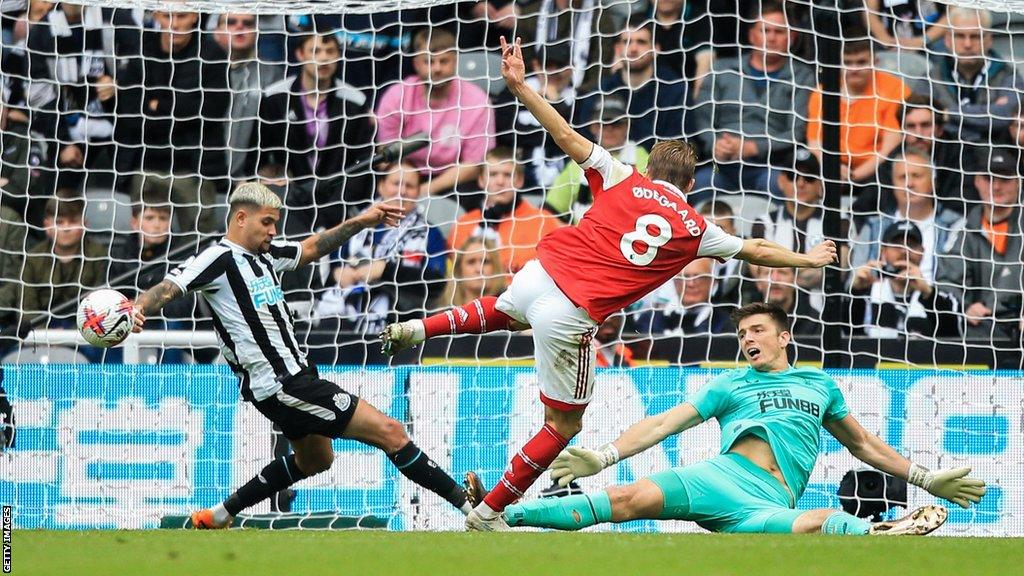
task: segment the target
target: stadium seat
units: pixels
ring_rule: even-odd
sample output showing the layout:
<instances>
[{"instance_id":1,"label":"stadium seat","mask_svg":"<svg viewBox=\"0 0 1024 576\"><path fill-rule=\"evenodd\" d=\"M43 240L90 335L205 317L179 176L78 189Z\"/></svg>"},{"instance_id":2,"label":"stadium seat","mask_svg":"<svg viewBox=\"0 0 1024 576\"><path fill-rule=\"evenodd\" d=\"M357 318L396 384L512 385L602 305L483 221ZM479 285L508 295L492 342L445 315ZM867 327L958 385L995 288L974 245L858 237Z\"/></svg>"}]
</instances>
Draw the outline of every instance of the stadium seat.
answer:
<instances>
[{"instance_id":1,"label":"stadium seat","mask_svg":"<svg viewBox=\"0 0 1024 576\"><path fill-rule=\"evenodd\" d=\"M85 193L86 205L84 217L84 224L89 232L107 233L112 232L127 232L131 230L131 201L128 195L103 189L87 189Z\"/></svg>"},{"instance_id":2,"label":"stadium seat","mask_svg":"<svg viewBox=\"0 0 1024 576\"><path fill-rule=\"evenodd\" d=\"M458 69L458 77L473 82L493 96L499 94L506 86L500 74L501 57L497 54L487 51L472 51L459 54Z\"/></svg>"},{"instance_id":3,"label":"stadium seat","mask_svg":"<svg viewBox=\"0 0 1024 576\"><path fill-rule=\"evenodd\" d=\"M424 211L427 222L433 226L437 227L440 232L447 237L450 229L458 218L463 214L463 210L456 201L450 199L445 197L430 197L422 200L424 207Z\"/></svg>"}]
</instances>

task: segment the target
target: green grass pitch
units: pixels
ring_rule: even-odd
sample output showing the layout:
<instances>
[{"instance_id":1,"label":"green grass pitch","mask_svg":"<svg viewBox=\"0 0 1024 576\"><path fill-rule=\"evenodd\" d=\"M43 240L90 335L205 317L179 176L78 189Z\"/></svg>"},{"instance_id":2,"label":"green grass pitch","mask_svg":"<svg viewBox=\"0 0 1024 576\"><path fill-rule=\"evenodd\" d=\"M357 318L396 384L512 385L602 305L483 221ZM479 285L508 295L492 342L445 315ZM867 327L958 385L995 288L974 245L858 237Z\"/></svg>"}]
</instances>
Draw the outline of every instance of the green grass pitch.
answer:
<instances>
[{"instance_id":1,"label":"green grass pitch","mask_svg":"<svg viewBox=\"0 0 1024 576\"><path fill-rule=\"evenodd\" d=\"M776 574L789 576L853 574L915 576L1017 574L1024 564L1024 539L918 537L914 538L683 534L565 533L407 533L376 531L286 531L236 530L217 532L161 530L157 531L14 531L13 536L13 573L68 576L129 574L134 575L317 575L388 576L402 574L488 576L509 575L614 576L668 574L675 576L715 574L764 576Z\"/></svg>"}]
</instances>

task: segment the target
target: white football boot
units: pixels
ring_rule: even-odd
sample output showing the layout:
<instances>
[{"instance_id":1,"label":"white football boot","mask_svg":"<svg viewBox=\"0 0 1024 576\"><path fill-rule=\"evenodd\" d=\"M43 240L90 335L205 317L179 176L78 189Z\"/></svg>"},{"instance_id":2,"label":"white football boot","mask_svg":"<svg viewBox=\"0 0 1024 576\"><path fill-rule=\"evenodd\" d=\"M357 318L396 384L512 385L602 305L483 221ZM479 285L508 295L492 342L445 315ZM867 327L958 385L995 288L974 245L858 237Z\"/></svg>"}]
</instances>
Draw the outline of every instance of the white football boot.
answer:
<instances>
[{"instance_id":1,"label":"white football boot","mask_svg":"<svg viewBox=\"0 0 1024 576\"><path fill-rule=\"evenodd\" d=\"M467 531L484 531L489 532L512 531L511 527L507 524L502 514L499 514L493 518L484 518L478 511L474 509L466 516L466 527Z\"/></svg>"},{"instance_id":2,"label":"white football boot","mask_svg":"<svg viewBox=\"0 0 1024 576\"><path fill-rule=\"evenodd\" d=\"M945 507L938 505L928 505L919 508L906 516L893 521L873 523L868 534L877 535L927 535L943 525L949 513Z\"/></svg>"}]
</instances>

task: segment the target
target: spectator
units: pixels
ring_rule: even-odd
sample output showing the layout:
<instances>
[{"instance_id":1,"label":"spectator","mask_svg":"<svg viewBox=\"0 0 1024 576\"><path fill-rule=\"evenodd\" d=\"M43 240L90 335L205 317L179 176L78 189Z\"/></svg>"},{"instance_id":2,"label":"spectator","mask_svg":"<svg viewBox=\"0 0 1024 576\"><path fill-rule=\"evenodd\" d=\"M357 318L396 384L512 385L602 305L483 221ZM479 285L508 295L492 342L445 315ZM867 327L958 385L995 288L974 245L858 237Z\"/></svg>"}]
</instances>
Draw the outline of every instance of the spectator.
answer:
<instances>
[{"instance_id":1,"label":"spectator","mask_svg":"<svg viewBox=\"0 0 1024 576\"><path fill-rule=\"evenodd\" d=\"M876 169L880 161L889 155L900 142L899 124L897 110L911 91L896 75L875 70L871 43L867 40L844 41L842 54L843 68L840 91L845 95L840 104L840 148L837 152L841 155L843 178L856 183L877 183ZM807 144L820 158L822 143L822 95L820 90L812 94L808 104Z\"/></svg>"},{"instance_id":2,"label":"spectator","mask_svg":"<svg viewBox=\"0 0 1024 576\"><path fill-rule=\"evenodd\" d=\"M966 333L967 338L1007 339L1019 345L1021 336L1022 302L1024 295L1024 240L1022 234L1021 183L1022 168L1019 148L995 147L981 154L978 162L984 172L973 177L982 202L968 213L965 233L961 234L954 248L939 265L940 278L962 295L961 299L967 322Z\"/></svg>"},{"instance_id":3,"label":"spectator","mask_svg":"<svg viewBox=\"0 0 1024 576\"><path fill-rule=\"evenodd\" d=\"M146 182L139 202L132 204L131 233L115 235L110 247L109 285L133 299L139 294L160 283L184 256L180 255L169 262L169 256L176 250L185 250L185 246L194 242L194 236L171 233L171 218L172 208L168 201L170 191L169 182L152 179ZM164 318L175 320L166 326L172 328L191 328L201 315L196 308L196 299L192 296L175 300L162 309Z\"/></svg>"},{"instance_id":4,"label":"spectator","mask_svg":"<svg viewBox=\"0 0 1024 576\"><path fill-rule=\"evenodd\" d=\"M601 0L534 0L525 4L520 10L520 16L517 26L518 33L523 39L525 58L531 58L530 48L567 46L571 55L572 86L583 95L597 88L602 71L602 65L610 65L614 50L615 37L623 30L621 17L604 6Z\"/></svg>"},{"instance_id":5,"label":"spectator","mask_svg":"<svg viewBox=\"0 0 1024 576\"><path fill-rule=\"evenodd\" d=\"M963 216L957 212L939 205L935 196L933 181L933 169L929 152L919 148L910 148L894 157L891 162L893 187L892 192L895 202L895 210L867 218L861 227L851 255L851 265L856 268L880 257L880 241L890 227L899 221L908 220L917 223L923 242L923 254L917 264L928 282L934 282L937 263L940 255L949 252L955 245L965 226Z\"/></svg>"},{"instance_id":6,"label":"spectator","mask_svg":"<svg viewBox=\"0 0 1024 576\"><path fill-rule=\"evenodd\" d=\"M712 300L713 286L713 261L708 258L701 258L693 261L684 268L681 273L650 295L641 300L640 312L636 314L635 324L640 332L656 336L666 334L684 335L715 334L723 333L729 329L729 314L732 307L725 305L720 305Z\"/></svg>"},{"instance_id":7,"label":"spectator","mask_svg":"<svg viewBox=\"0 0 1024 576\"><path fill-rule=\"evenodd\" d=\"M682 0L659 0L650 3L649 14L655 23L654 43L660 47L656 55L659 66L681 74L688 85L686 92L690 100L697 93L706 74L710 71L714 54L711 41L712 27L712 19L708 11L707 2L697 2Z\"/></svg>"},{"instance_id":8,"label":"spectator","mask_svg":"<svg viewBox=\"0 0 1024 576\"><path fill-rule=\"evenodd\" d=\"M344 218L342 200L349 203L368 202L372 181L367 171L348 177L344 172L345 166L369 156L372 150L372 124L364 93L336 77L341 54L336 34L320 31L302 36L296 44L295 53L302 69L296 76L286 78L267 88L260 109L261 124L260 143L261 153L275 163L283 164L292 181L312 190L311 206L295 207L306 208L317 207L319 213L312 219L314 227L320 222L334 223Z\"/></svg>"},{"instance_id":9,"label":"spectator","mask_svg":"<svg viewBox=\"0 0 1024 576\"><path fill-rule=\"evenodd\" d=\"M602 100L613 97L626 101L630 123L629 138L649 150L659 139L674 139L683 136L683 113L687 100L686 85L678 73L663 66L656 66L655 53L661 49L654 41L654 25L645 15L638 14L631 18L615 46L615 60L609 72L601 82L599 93L583 101L578 110L578 118L589 121L595 108L600 108Z\"/></svg>"},{"instance_id":10,"label":"spectator","mask_svg":"<svg viewBox=\"0 0 1024 576\"><path fill-rule=\"evenodd\" d=\"M874 338L895 338L908 334L919 334L931 337L955 337L961 334L961 319L957 313L959 305L954 294L939 290L921 269L926 246L921 229L910 220L901 220L890 225L883 236L878 257L861 265L854 270L851 283L851 293L854 297L852 317L855 331L862 328L867 336Z\"/></svg>"},{"instance_id":11,"label":"spectator","mask_svg":"<svg viewBox=\"0 0 1024 576\"><path fill-rule=\"evenodd\" d=\"M114 128L115 94L113 60L107 52L104 36L108 24L101 8L61 2L52 8L40 21L29 27L26 50L31 98L38 106L33 106L35 128L57 145L58 187L83 185L86 167L93 176L99 171L105 172L109 183L112 179L113 153L111 142Z\"/></svg>"},{"instance_id":12,"label":"spectator","mask_svg":"<svg viewBox=\"0 0 1024 576\"><path fill-rule=\"evenodd\" d=\"M30 116L31 112L25 99L25 67L24 54L12 50L4 52L0 64L0 181L4 195L2 204L20 214L26 223L41 231L45 203L53 194L52 180L53 171L47 170L49 146L45 137L31 128Z\"/></svg>"},{"instance_id":13,"label":"spectator","mask_svg":"<svg viewBox=\"0 0 1024 576\"><path fill-rule=\"evenodd\" d=\"M1019 96L1024 89L1024 82L1015 71L1013 63L1004 59L992 49L991 15L988 11L955 6L948 9L948 24L943 42L933 54L931 81L932 98L947 109L947 133L963 141L978 144L988 144L995 138L1006 133L1020 105Z\"/></svg>"},{"instance_id":14,"label":"spectator","mask_svg":"<svg viewBox=\"0 0 1024 576\"><path fill-rule=\"evenodd\" d=\"M425 9L402 9L398 10L378 10L371 13L344 13L337 15L322 14L294 16L291 19L296 30L334 31L339 41L344 62L337 74L346 83L354 86L367 95L367 108L373 110L377 106L378 88L388 86L403 79L403 71L412 71L410 52L412 33L418 27L430 26ZM438 7L430 11L431 17Z\"/></svg>"},{"instance_id":15,"label":"spectator","mask_svg":"<svg viewBox=\"0 0 1024 576\"><path fill-rule=\"evenodd\" d=\"M75 325L76 304L90 288L102 286L107 280L107 247L84 238L83 214L85 202L69 190L61 190L46 203L44 218L46 239L30 247L26 253L18 282L8 284L0 294L0 314L4 314L3 323L27 328L39 315L48 315L50 328L69 328ZM64 305L59 314L53 314L54 307Z\"/></svg>"},{"instance_id":16,"label":"spectator","mask_svg":"<svg viewBox=\"0 0 1024 576\"><path fill-rule=\"evenodd\" d=\"M968 205L973 206L979 199L973 185L973 178L966 177L964 173L975 171L972 155L964 156L964 147L962 142L951 140L945 132L945 112L941 102L933 102L926 94L911 94L897 112L903 134L902 149L919 148L929 153L934 170L934 182L936 196L943 207L952 209L964 214ZM879 173L883 189L891 184L891 166L881 166ZM884 201L878 206L872 206L867 209L885 209L888 202ZM887 162L891 165L891 157Z\"/></svg>"},{"instance_id":17,"label":"spectator","mask_svg":"<svg viewBox=\"0 0 1024 576\"><path fill-rule=\"evenodd\" d=\"M714 291L712 295L712 299L715 303L737 305L741 304L741 289L747 278L742 261L734 258L722 262L714 261ZM732 206L723 200L704 201L697 209L705 218L721 228L727 234L734 236L741 236L735 225L735 215Z\"/></svg>"},{"instance_id":18,"label":"spectator","mask_svg":"<svg viewBox=\"0 0 1024 576\"><path fill-rule=\"evenodd\" d=\"M257 58L256 49L259 34L256 15L248 13L228 13L219 16L214 40L228 56L228 85L230 89L230 122L226 124L225 140L227 145L229 175L234 179L249 179L255 174L258 155L255 151L254 136L258 135L258 124L263 88L276 83L283 78L283 67Z\"/></svg>"},{"instance_id":19,"label":"spectator","mask_svg":"<svg viewBox=\"0 0 1024 576\"><path fill-rule=\"evenodd\" d=\"M536 246L544 235L561 226L559 220L547 210L535 207L518 193L523 183L523 170L509 148L496 148L487 153L485 171L479 178L478 183L486 194L482 208L465 213L456 223L449 238L448 247L452 248L462 245L468 238L480 236L494 241L500 247L503 272L513 274L536 255Z\"/></svg>"},{"instance_id":20,"label":"spectator","mask_svg":"<svg viewBox=\"0 0 1024 576\"><path fill-rule=\"evenodd\" d=\"M14 286L20 280L23 262L30 237L28 235L29 230L20 214L10 206L8 193L2 188L5 183L0 180L0 295L6 290L9 285ZM11 311L0 309L0 317Z\"/></svg>"},{"instance_id":21,"label":"spectator","mask_svg":"<svg viewBox=\"0 0 1024 576\"><path fill-rule=\"evenodd\" d=\"M460 2L457 11L459 20L458 35L459 44L461 49L495 48L499 47L499 37L503 35L509 36L515 33L518 18L520 14L520 8L518 0L484 0L473 2Z\"/></svg>"},{"instance_id":22,"label":"spectator","mask_svg":"<svg viewBox=\"0 0 1024 576\"><path fill-rule=\"evenodd\" d=\"M456 77L457 64L456 39L449 31L434 28L419 31L413 38L415 76L411 76L386 90L380 98L377 111L377 142L386 143L402 140L420 132L428 132L431 145L406 157L426 178L422 185L424 197L447 193L459 184L479 178L486 153L494 145L495 121L488 96L482 89L471 83Z\"/></svg>"},{"instance_id":23,"label":"spectator","mask_svg":"<svg viewBox=\"0 0 1024 576\"><path fill-rule=\"evenodd\" d=\"M117 78L119 89L116 96L117 121L113 135L117 145L116 170L121 175L133 175L130 190L135 201L139 200L146 173L172 177L172 201L179 229L212 233L223 227L214 208L220 204L216 193L227 189L227 164L223 153L225 130L223 124L229 111L226 56L214 42L201 42L197 13L156 11L153 16L160 29L142 31L141 55L127 59Z\"/></svg>"},{"instance_id":24,"label":"spectator","mask_svg":"<svg viewBox=\"0 0 1024 576\"><path fill-rule=\"evenodd\" d=\"M780 305L787 313L792 320L790 331L794 336L805 336L809 338L820 338L822 334L822 324L820 318L820 312L812 306L806 294L797 289L796 272L793 268L769 268L761 267L757 279L758 299Z\"/></svg>"},{"instance_id":25,"label":"spectator","mask_svg":"<svg viewBox=\"0 0 1024 576\"><path fill-rule=\"evenodd\" d=\"M868 28L874 40L886 46L901 50L922 50L930 43L942 38L946 25L946 7L943 3L917 0L908 0L894 2L890 0L865 0Z\"/></svg>"},{"instance_id":26,"label":"spectator","mask_svg":"<svg viewBox=\"0 0 1024 576\"><path fill-rule=\"evenodd\" d=\"M758 216L752 227L751 236L755 238L765 238L795 251L804 252L825 239L823 223L824 213L822 202L824 195L824 187L821 176L821 168L816 156L802 146L795 150L792 170L781 170L778 175L779 185L785 200L771 208L769 212ZM821 269L801 269L797 274L797 285L814 293L812 304L819 309L823 303L821 295L824 274ZM752 275L756 277L762 273L752 268Z\"/></svg>"},{"instance_id":27,"label":"spectator","mask_svg":"<svg viewBox=\"0 0 1024 576\"><path fill-rule=\"evenodd\" d=\"M332 258L332 275L335 285L323 297L317 309L317 316L339 316L354 321L354 329L359 332L377 334L389 323L423 316L429 302L435 298L442 288L441 279L445 276L446 250L444 236L428 224L421 208L417 205L421 192L418 173L410 164L395 164L380 177L375 201L393 201L411 207L398 227L380 226L362 231L353 236Z\"/></svg>"},{"instance_id":28,"label":"spectator","mask_svg":"<svg viewBox=\"0 0 1024 576\"><path fill-rule=\"evenodd\" d=\"M549 189L566 165L566 156L527 108L519 105L508 90L504 90L499 97L500 101L496 106L498 127L498 145L515 148L518 156L527 164L524 185L525 190ZM525 83L542 94L563 118L570 121L577 92L571 83L572 71L569 67L569 51L563 44L550 47L540 47L531 62L533 74L526 78Z\"/></svg>"},{"instance_id":29,"label":"spectator","mask_svg":"<svg viewBox=\"0 0 1024 576\"><path fill-rule=\"evenodd\" d=\"M496 244L491 240L478 237L467 238L454 252L453 263L443 293L435 302L434 309L441 309L462 306L475 299L485 296L497 296L505 290L508 276L503 272L503 265Z\"/></svg>"},{"instance_id":30,"label":"spectator","mask_svg":"<svg viewBox=\"0 0 1024 576\"><path fill-rule=\"evenodd\" d=\"M614 367L618 368L635 366L633 351L621 341L621 337L625 318L624 314L617 313L609 316L600 326L595 333L593 339L596 351L595 361L595 367L599 368Z\"/></svg>"},{"instance_id":31,"label":"spectator","mask_svg":"<svg viewBox=\"0 0 1024 576\"><path fill-rule=\"evenodd\" d=\"M629 123L625 103L617 97L607 97L594 112L590 126L590 131L596 142L625 164L635 166L638 171L642 172L646 170L649 152L628 137ZM565 221L572 223L578 222L593 203L593 198L582 168L574 162L569 162L560 174L546 194L546 207Z\"/></svg>"},{"instance_id":32,"label":"spectator","mask_svg":"<svg viewBox=\"0 0 1024 576\"><path fill-rule=\"evenodd\" d=\"M792 154L793 147L805 135L804 111L816 80L813 68L790 57L790 47L797 33L790 28L783 5L773 0L763 0L756 23L748 30L749 50L738 58L715 59L710 76L704 80L696 100L693 125L703 158L713 159L714 165L706 164L696 172L695 193L690 195L689 202L698 204L707 199L717 190L730 192L745 191L780 195L775 178L771 178L770 165Z\"/></svg>"}]
</instances>

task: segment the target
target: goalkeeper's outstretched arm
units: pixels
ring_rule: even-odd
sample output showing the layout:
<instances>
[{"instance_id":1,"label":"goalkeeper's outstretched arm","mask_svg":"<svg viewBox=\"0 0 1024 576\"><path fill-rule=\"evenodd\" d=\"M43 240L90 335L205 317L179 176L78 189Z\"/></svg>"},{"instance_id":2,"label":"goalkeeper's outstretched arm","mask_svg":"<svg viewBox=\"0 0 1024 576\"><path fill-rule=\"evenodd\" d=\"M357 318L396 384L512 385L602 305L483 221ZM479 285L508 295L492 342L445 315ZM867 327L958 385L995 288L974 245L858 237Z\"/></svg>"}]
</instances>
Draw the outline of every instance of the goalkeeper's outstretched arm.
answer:
<instances>
[{"instance_id":1,"label":"goalkeeper's outstretched arm","mask_svg":"<svg viewBox=\"0 0 1024 576\"><path fill-rule=\"evenodd\" d=\"M543 96L525 83L525 64L522 53L521 38L516 38L514 43L509 44L503 36L501 40L502 56L501 73L511 93L521 101L551 136L557 145L575 162L582 163L589 158L595 144L574 130L569 124L547 101Z\"/></svg>"},{"instance_id":2,"label":"goalkeeper's outstretched arm","mask_svg":"<svg viewBox=\"0 0 1024 576\"><path fill-rule=\"evenodd\" d=\"M595 450L575 447L571 447L559 454L550 466L552 479L564 487L577 478L591 476L623 459L644 451L672 435L676 434L701 423L703 419L691 403L684 403L679 406L637 422L624 432L613 442Z\"/></svg>"},{"instance_id":3,"label":"goalkeeper's outstretched arm","mask_svg":"<svg viewBox=\"0 0 1024 576\"><path fill-rule=\"evenodd\" d=\"M934 495L948 500L966 509L972 502L977 503L986 492L985 481L969 477L970 467L932 471L913 463L896 451L877 436L864 429L852 415L848 415L841 419L823 422L824 427L858 459L890 475L907 480L911 484L921 487Z\"/></svg>"}]
</instances>

